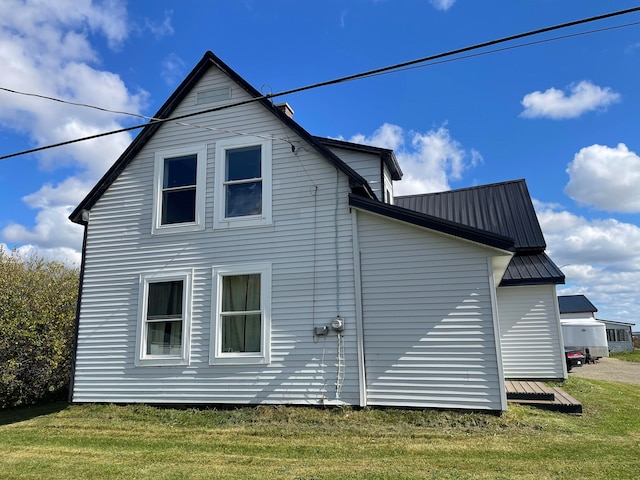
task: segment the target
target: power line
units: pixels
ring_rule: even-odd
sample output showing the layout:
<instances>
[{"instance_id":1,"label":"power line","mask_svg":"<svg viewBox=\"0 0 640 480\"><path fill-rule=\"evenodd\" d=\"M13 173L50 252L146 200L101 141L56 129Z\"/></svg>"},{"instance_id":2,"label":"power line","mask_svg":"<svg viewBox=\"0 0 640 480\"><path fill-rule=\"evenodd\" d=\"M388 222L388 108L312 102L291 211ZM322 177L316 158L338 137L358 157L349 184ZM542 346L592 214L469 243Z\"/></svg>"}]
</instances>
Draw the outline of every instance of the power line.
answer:
<instances>
[{"instance_id":1,"label":"power line","mask_svg":"<svg viewBox=\"0 0 640 480\"><path fill-rule=\"evenodd\" d=\"M369 77L399 72L467 59L516 49L576 37L634 26L640 25L640 21L624 24L554 37L519 44L456 57L451 59L446 59L438 61L433 61L422 65L418 64L383 72L373 73ZM148 120L161 121L169 121L173 119L163 119L131 112L111 109L94 105L62 99L42 94L21 91L0 86L0 91L4 91L10 93L19 95L39 98L73 106L81 107L98 110L103 112L134 117ZM191 124L183 122L174 122L180 125L238 134L242 136L243 132L213 127L207 127L195 124ZM265 97L282 95L285 93L279 93L271 95L269 94Z\"/></svg>"},{"instance_id":2,"label":"power line","mask_svg":"<svg viewBox=\"0 0 640 480\"><path fill-rule=\"evenodd\" d=\"M372 70L288 90L273 94L267 94L239 102L220 106L171 118L161 119L132 114L139 117L150 119L146 124L136 125L115 130L44 146L7 155L0 157L1 160L49 149L120 133L134 130L158 123L174 122L199 115L218 111L247 104L322 87L374 76L395 71L400 71L415 68L420 64L500 44L532 36L628 14L640 11L640 7L634 7L629 9L622 10L530 31L477 44L470 46L433 55ZM75 104L106 111L110 110L83 104ZM59 99L48 98L52 100L73 104ZM472 55L463 58L485 54L493 52L485 52L480 54ZM114 113L128 114L125 112L110 111ZM541 40L533 43L541 43L546 40ZM525 45L519 45L510 48L517 48ZM47 98L41 95L34 94L32 95ZM495 51L510 49L504 48Z\"/></svg>"}]
</instances>

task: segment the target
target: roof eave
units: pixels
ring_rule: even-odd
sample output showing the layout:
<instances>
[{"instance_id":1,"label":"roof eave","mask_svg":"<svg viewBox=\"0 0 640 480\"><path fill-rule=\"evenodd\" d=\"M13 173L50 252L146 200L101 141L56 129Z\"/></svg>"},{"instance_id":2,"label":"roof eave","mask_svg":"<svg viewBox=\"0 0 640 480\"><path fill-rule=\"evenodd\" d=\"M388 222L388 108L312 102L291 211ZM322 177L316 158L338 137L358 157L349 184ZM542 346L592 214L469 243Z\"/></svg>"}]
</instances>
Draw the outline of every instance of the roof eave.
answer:
<instances>
[{"instance_id":1,"label":"roof eave","mask_svg":"<svg viewBox=\"0 0 640 480\"><path fill-rule=\"evenodd\" d=\"M515 249L514 239L507 237L428 215L411 210L358 196L351 194L349 197L349 205L354 208L360 209L366 211L410 224L426 228L473 242L508 252L513 253Z\"/></svg>"}]
</instances>

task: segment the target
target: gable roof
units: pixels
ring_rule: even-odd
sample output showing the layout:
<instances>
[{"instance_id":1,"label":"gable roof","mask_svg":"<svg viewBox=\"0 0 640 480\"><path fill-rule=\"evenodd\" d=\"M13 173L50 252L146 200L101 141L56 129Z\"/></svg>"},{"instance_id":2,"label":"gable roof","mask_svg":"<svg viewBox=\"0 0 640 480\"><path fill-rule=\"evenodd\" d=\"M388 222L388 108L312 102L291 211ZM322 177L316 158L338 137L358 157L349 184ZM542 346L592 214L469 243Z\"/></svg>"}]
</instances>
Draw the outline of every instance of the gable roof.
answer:
<instances>
[{"instance_id":1,"label":"gable roof","mask_svg":"<svg viewBox=\"0 0 640 480\"><path fill-rule=\"evenodd\" d=\"M515 247L513 239L508 237L438 217L422 213L376 200L349 194L349 206L396 220L422 227L491 247L507 251L513 251Z\"/></svg>"},{"instance_id":2,"label":"gable roof","mask_svg":"<svg viewBox=\"0 0 640 480\"><path fill-rule=\"evenodd\" d=\"M593 313L598 311L596 307L583 295L571 295L569 296L558 296L559 310L560 314L567 313L579 313L588 312Z\"/></svg>"},{"instance_id":3,"label":"gable roof","mask_svg":"<svg viewBox=\"0 0 640 480\"><path fill-rule=\"evenodd\" d=\"M336 139L314 136L316 140L327 146L331 146L367 153L371 153L379 155L384 163L390 171L392 179L397 181L402 179L403 173L396 158L393 150L384 148L361 144L354 143Z\"/></svg>"},{"instance_id":4,"label":"gable roof","mask_svg":"<svg viewBox=\"0 0 640 480\"><path fill-rule=\"evenodd\" d=\"M524 179L515 180L442 192L396 197L394 201L396 205L512 238L514 239L516 255L512 259L499 286L559 284L565 283L565 275L545 253L546 243L541 229Z\"/></svg>"},{"instance_id":5,"label":"gable roof","mask_svg":"<svg viewBox=\"0 0 640 480\"><path fill-rule=\"evenodd\" d=\"M516 180L442 192L397 197L393 200L396 205L510 237L514 239L519 252L531 251L533 253L542 253L546 245L525 181L525 179Z\"/></svg>"},{"instance_id":6,"label":"gable roof","mask_svg":"<svg viewBox=\"0 0 640 480\"><path fill-rule=\"evenodd\" d=\"M196 84L210 68L215 66L228 76L260 104L295 132L323 157L346 175L349 179L352 190L371 198L377 197L365 179L298 124L284 113L210 51L207 51L198 63L162 106L153 117L157 119L169 119L172 113L190 92ZM149 122L142 130L102 178L76 208L69 217L75 223L86 224L82 214L84 210L90 210L109 187L152 137L164 122ZM221 107L222 108L233 108L233 105Z\"/></svg>"}]
</instances>

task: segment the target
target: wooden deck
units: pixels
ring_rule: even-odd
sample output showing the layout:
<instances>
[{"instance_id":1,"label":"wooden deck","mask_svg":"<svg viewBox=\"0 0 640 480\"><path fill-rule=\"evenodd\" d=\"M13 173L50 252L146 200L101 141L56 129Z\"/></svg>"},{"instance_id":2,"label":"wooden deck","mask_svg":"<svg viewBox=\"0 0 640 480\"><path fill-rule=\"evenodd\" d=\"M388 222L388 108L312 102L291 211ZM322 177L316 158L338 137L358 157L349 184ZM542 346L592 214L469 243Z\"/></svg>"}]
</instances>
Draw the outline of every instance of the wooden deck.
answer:
<instances>
[{"instance_id":1,"label":"wooden deck","mask_svg":"<svg viewBox=\"0 0 640 480\"><path fill-rule=\"evenodd\" d=\"M582 407L581 403L558 387L550 387L541 382L531 381L522 381L508 380L505 382L507 391L507 401L534 406L538 408L557 411L579 415L582 415Z\"/></svg>"}]
</instances>

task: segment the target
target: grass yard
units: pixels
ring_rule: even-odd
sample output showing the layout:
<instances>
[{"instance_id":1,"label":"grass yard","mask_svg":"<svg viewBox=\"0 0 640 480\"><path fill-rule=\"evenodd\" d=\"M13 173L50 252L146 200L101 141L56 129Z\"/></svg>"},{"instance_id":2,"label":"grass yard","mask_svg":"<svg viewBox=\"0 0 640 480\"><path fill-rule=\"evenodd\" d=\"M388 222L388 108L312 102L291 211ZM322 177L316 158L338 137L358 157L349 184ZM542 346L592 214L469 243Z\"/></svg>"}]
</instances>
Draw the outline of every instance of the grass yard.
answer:
<instances>
[{"instance_id":1,"label":"grass yard","mask_svg":"<svg viewBox=\"0 0 640 480\"><path fill-rule=\"evenodd\" d=\"M640 477L640 388L634 385L572 378L562 388L583 402L584 415L580 417L514 405L502 416L472 413L437 411L328 409L281 407L242 408L230 410L161 409L144 406L89 405L75 406L60 404L0 412L0 478L100 479L105 478L148 479L388 479L397 478L444 479L631 479Z\"/></svg>"},{"instance_id":2,"label":"grass yard","mask_svg":"<svg viewBox=\"0 0 640 480\"><path fill-rule=\"evenodd\" d=\"M612 353L610 355L611 357L626 361L634 362L636 363L640 363L640 349L634 349L634 352Z\"/></svg>"}]
</instances>

